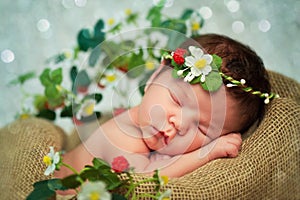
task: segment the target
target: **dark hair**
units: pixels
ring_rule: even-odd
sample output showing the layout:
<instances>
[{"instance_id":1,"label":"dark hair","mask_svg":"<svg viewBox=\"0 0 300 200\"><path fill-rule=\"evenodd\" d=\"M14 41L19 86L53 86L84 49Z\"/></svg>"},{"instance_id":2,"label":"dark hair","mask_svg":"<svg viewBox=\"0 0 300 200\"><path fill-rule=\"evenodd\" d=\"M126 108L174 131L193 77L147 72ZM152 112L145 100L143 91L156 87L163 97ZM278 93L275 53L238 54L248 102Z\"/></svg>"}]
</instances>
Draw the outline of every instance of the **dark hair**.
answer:
<instances>
[{"instance_id":1,"label":"dark hair","mask_svg":"<svg viewBox=\"0 0 300 200\"><path fill-rule=\"evenodd\" d=\"M192 38L195 44L195 40L205 52L211 54L215 54L222 58L222 62L221 71L226 75L230 76L236 80L246 79L246 85L250 86L254 89L266 93L270 93L271 87L268 79L268 75L261 58L248 46L226 36L215 34L205 34ZM241 108L242 120L242 125L243 129L242 132L249 128L257 119L262 119L265 107L264 100L256 95L248 93L237 87L233 87L229 88L226 88L228 94L232 95L236 100ZM182 47L185 48L189 47L190 42L185 42ZM223 80L224 84L228 83L224 78Z\"/></svg>"}]
</instances>

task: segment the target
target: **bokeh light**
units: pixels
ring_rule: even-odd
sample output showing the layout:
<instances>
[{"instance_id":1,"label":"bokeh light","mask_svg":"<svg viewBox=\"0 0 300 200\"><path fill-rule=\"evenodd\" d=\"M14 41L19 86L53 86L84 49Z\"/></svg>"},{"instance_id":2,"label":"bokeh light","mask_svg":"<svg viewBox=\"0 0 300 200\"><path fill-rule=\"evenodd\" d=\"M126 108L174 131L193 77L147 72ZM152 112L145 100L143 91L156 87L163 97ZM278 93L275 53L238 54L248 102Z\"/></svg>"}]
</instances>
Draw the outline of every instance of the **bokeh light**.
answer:
<instances>
[{"instance_id":1,"label":"bokeh light","mask_svg":"<svg viewBox=\"0 0 300 200\"><path fill-rule=\"evenodd\" d=\"M240 5L238 1L234 0L229 0L231 1L228 1L226 5L228 10L233 13L238 11L240 9Z\"/></svg>"},{"instance_id":2,"label":"bokeh light","mask_svg":"<svg viewBox=\"0 0 300 200\"><path fill-rule=\"evenodd\" d=\"M244 23L241 21L234 21L232 24L232 28L233 32L238 34L243 32L245 28Z\"/></svg>"},{"instance_id":3,"label":"bokeh light","mask_svg":"<svg viewBox=\"0 0 300 200\"><path fill-rule=\"evenodd\" d=\"M258 23L258 27L260 31L264 32L268 32L269 31L271 27L271 23L267 20L262 20Z\"/></svg>"},{"instance_id":4,"label":"bokeh light","mask_svg":"<svg viewBox=\"0 0 300 200\"><path fill-rule=\"evenodd\" d=\"M15 57L14 53L10 50L8 49L6 49L2 51L1 54L1 60L5 63L10 63L14 61Z\"/></svg>"},{"instance_id":5,"label":"bokeh light","mask_svg":"<svg viewBox=\"0 0 300 200\"><path fill-rule=\"evenodd\" d=\"M204 19L208 19L212 17L213 13L211 9L210 8L210 7L203 6L205 7L201 7L199 10L199 12L203 17Z\"/></svg>"},{"instance_id":6,"label":"bokeh light","mask_svg":"<svg viewBox=\"0 0 300 200\"><path fill-rule=\"evenodd\" d=\"M48 20L46 19L41 19L37 22L37 26L36 24L38 30L41 32L45 32L49 30L50 26L50 24Z\"/></svg>"},{"instance_id":7,"label":"bokeh light","mask_svg":"<svg viewBox=\"0 0 300 200\"><path fill-rule=\"evenodd\" d=\"M75 0L75 5L79 7L85 7L87 3L87 0Z\"/></svg>"}]
</instances>

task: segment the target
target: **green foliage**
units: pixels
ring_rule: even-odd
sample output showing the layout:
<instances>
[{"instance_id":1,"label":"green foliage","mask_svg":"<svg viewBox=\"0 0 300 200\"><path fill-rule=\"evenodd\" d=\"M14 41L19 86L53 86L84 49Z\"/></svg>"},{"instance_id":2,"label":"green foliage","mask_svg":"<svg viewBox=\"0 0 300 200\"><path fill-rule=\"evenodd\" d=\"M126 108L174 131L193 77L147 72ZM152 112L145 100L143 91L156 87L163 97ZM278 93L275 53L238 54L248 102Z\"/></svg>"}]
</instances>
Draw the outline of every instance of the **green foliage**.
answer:
<instances>
[{"instance_id":1,"label":"green foliage","mask_svg":"<svg viewBox=\"0 0 300 200\"><path fill-rule=\"evenodd\" d=\"M143 58L143 53L144 55L143 49L139 49L138 53L132 53L129 58L128 61L128 69L127 76L131 78L135 78L139 76L143 73L145 68L144 67L145 62Z\"/></svg>"},{"instance_id":2,"label":"green foliage","mask_svg":"<svg viewBox=\"0 0 300 200\"><path fill-rule=\"evenodd\" d=\"M107 162L103 160L98 158L94 158L91 165L86 165L79 173L71 166L61 161L60 165L63 165L71 170L74 173L70 175L61 179L53 178L55 179L44 180L34 183L34 188L32 192L27 196L27 200L44 199L50 199L55 198L56 191L61 190L65 190L74 189L75 191L79 191L78 189L83 187L86 182L101 182L105 183L106 187L105 189L111 193L113 200L125 200L131 197L135 200L139 199L143 199L143 197L150 197L154 199L158 199L161 194L161 188L162 184L160 182L161 178L157 169L152 176L145 180L139 181L134 180L132 176L132 171L115 172ZM135 195L135 188L146 182L152 182L155 186L154 194L147 194ZM124 189L128 190L124 195Z\"/></svg>"},{"instance_id":3,"label":"green foliage","mask_svg":"<svg viewBox=\"0 0 300 200\"><path fill-rule=\"evenodd\" d=\"M154 27L159 27L161 23L161 12L163 8L163 6L154 6L156 7L152 7L149 11L146 18L148 20L151 22L151 26Z\"/></svg>"},{"instance_id":4,"label":"green foliage","mask_svg":"<svg viewBox=\"0 0 300 200\"><path fill-rule=\"evenodd\" d=\"M212 69L212 70L206 77L205 83L201 83L202 86L205 90L213 92L218 90L222 84L223 82L221 75L220 76L219 71L221 67L222 63L222 59L218 56L214 54L213 55L213 61L211 65Z\"/></svg>"},{"instance_id":5,"label":"green foliage","mask_svg":"<svg viewBox=\"0 0 300 200\"><path fill-rule=\"evenodd\" d=\"M192 9L185 9L179 17L170 17L166 15L164 11L166 0L161 0L157 5L150 8L146 14L146 20L151 23L151 27L156 27L159 29L149 29L144 31L142 35L137 35L136 38L130 39L120 37L116 40L112 39L107 40L108 36L113 36L121 31L124 26L132 24L138 27L138 23L139 13L126 10L126 17L112 26L112 25L107 26L103 19L98 19L92 28L84 28L80 30L77 35L77 45L73 48L73 52L61 52L53 56L46 60L46 64L53 64L68 65L72 63L69 70L69 77L71 81L71 87L67 89L62 86L63 80L63 68L61 67L55 69L45 68L39 77L40 82L44 88L43 94L33 94L33 104L35 109L32 115L53 120L56 119L56 114L60 113L60 117L68 117L73 118L80 110L84 100L91 99L95 99L98 104L103 98L101 94L86 94L90 85L94 82L101 88L106 87L102 83L103 78L107 78L106 73L111 72L124 72L128 78L138 80L139 92L143 95L146 82L153 71L151 68L145 68L145 64L151 61L160 62L160 57L156 51L161 42L158 39L154 40L151 36L153 31L166 36L167 43L164 49L176 49L186 38L189 28L187 23L195 14L201 19L200 26L203 26L204 21L200 14ZM14 85L18 84L22 86L26 81L35 77L35 72L28 72L11 81L10 84ZM79 69L78 62L81 63L81 54L85 54L88 58L88 68L83 68ZM101 117L101 112L95 112L90 116L81 118L80 121L85 122ZM137 41L144 37L148 48L141 48ZM90 73L89 67L93 68L94 73ZM27 99L30 95L24 92L23 92ZM27 108L22 108L23 112L26 110L32 112ZM217 57L215 66L219 66ZM84 94L82 98L81 94L78 100L79 93ZM192 35L198 34L198 32L193 32ZM125 94L120 94L123 99Z\"/></svg>"},{"instance_id":6,"label":"green foliage","mask_svg":"<svg viewBox=\"0 0 300 200\"><path fill-rule=\"evenodd\" d=\"M62 70L62 68L60 68L53 70L46 68L42 73L40 76L40 80L41 84L45 87L44 92L45 95L47 99L47 103L48 103L50 108L57 107L55 106L60 106L64 101L64 95L59 89L63 79Z\"/></svg>"},{"instance_id":7,"label":"green foliage","mask_svg":"<svg viewBox=\"0 0 300 200\"><path fill-rule=\"evenodd\" d=\"M46 109L42 109L44 110L40 110L38 114L36 114L36 117L38 117L54 121L56 118L56 113L52 110Z\"/></svg>"},{"instance_id":8,"label":"green foliage","mask_svg":"<svg viewBox=\"0 0 300 200\"><path fill-rule=\"evenodd\" d=\"M220 70L222 63L222 58L214 54L211 56L213 56L213 60L212 65L213 69Z\"/></svg>"},{"instance_id":9,"label":"green foliage","mask_svg":"<svg viewBox=\"0 0 300 200\"><path fill-rule=\"evenodd\" d=\"M15 79L10 82L9 84L11 85L15 85L19 84L22 85L28 80L35 78L35 73L33 72L30 72L23 74L19 76Z\"/></svg>"},{"instance_id":10,"label":"green foliage","mask_svg":"<svg viewBox=\"0 0 300 200\"><path fill-rule=\"evenodd\" d=\"M64 185L63 187L61 180L59 179L51 179L49 180L45 180L34 183L34 189L29 195L26 199L29 200L48 200L53 198L54 199L56 195L55 191L58 190L64 190L66 189Z\"/></svg>"},{"instance_id":11,"label":"green foliage","mask_svg":"<svg viewBox=\"0 0 300 200\"><path fill-rule=\"evenodd\" d=\"M74 80L72 88L73 88L73 93L76 94L77 94L78 89L81 87L86 88L91 84L91 80L86 70L82 70L78 72L76 70L76 76Z\"/></svg>"},{"instance_id":12,"label":"green foliage","mask_svg":"<svg viewBox=\"0 0 300 200\"><path fill-rule=\"evenodd\" d=\"M219 73L218 71L211 71L206 77L205 82L200 84L202 85L202 86L205 90L213 92L218 90L222 84L222 78Z\"/></svg>"},{"instance_id":13,"label":"green foliage","mask_svg":"<svg viewBox=\"0 0 300 200\"><path fill-rule=\"evenodd\" d=\"M47 87L48 86L53 85L57 85L61 84L61 83L63 79L62 72L62 68L54 69L56 70L51 71L51 69L47 68L42 72L42 74L40 76L40 80L42 84L43 85Z\"/></svg>"},{"instance_id":14,"label":"green foliage","mask_svg":"<svg viewBox=\"0 0 300 200\"><path fill-rule=\"evenodd\" d=\"M77 40L80 50L85 51L86 51L91 48L92 49L94 48L102 42L104 41L105 37L105 32L103 32L104 25L104 21L101 19L95 24L93 33L89 32L91 31L87 29L81 29L78 34L77 39Z\"/></svg>"}]
</instances>

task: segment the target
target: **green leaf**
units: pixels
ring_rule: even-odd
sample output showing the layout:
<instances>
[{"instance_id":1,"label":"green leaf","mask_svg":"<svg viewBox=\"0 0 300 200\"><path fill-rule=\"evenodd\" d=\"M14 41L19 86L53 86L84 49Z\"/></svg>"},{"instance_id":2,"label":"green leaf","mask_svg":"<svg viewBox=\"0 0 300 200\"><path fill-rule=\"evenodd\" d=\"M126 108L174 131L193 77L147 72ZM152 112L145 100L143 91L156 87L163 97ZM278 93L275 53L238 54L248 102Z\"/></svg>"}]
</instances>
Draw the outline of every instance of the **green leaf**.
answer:
<instances>
[{"instance_id":1,"label":"green leaf","mask_svg":"<svg viewBox=\"0 0 300 200\"><path fill-rule=\"evenodd\" d=\"M138 22L136 22L138 18L138 14L136 13L132 13L134 14L130 14L126 19L126 22L129 24L135 24Z\"/></svg>"},{"instance_id":2,"label":"green leaf","mask_svg":"<svg viewBox=\"0 0 300 200\"><path fill-rule=\"evenodd\" d=\"M60 96L57 98L48 97L47 101L48 105L48 108L52 110L56 109L58 107L65 106L63 105L64 103L64 97L62 96Z\"/></svg>"},{"instance_id":3,"label":"green leaf","mask_svg":"<svg viewBox=\"0 0 300 200\"><path fill-rule=\"evenodd\" d=\"M88 62L89 62L89 66L94 67L96 64L100 56L101 52L101 50L99 46L96 46L92 51L90 54Z\"/></svg>"},{"instance_id":4,"label":"green leaf","mask_svg":"<svg viewBox=\"0 0 300 200\"><path fill-rule=\"evenodd\" d=\"M77 75L75 83L76 86L88 86L91 82L91 81L88 74L87 74L86 70L81 70Z\"/></svg>"},{"instance_id":5,"label":"green leaf","mask_svg":"<svg viewBox=\"0 0 300 200\"><path fill-rule=\"evenodd\" d=\"M77 38L77 42L79 46L80 50L85 51L86 51L92 46L93 46L91 39L91 34L89 30L87 29L83 29L79 31Z\"/></svg>"},{"instance_id":6,"label":"green leaf","mask_svg":"<svg viewBox=\"0 0 300 200\"><path fill-rule=\"evenodd\" d=\"M111 28L108 32L113 33L115 33L121 30L122 26L122 23L119 23L117 24Z\"/></svg>"},{"instance_id":7,"label":"green leaf","mask_svg":"<svg viewBox=\"0 0 300 200\"><path fill-rule=\"evenodd\" d=\"M220 74L218 73L220 72L211 71L206 77L206 79L204 83L201 83L201 84L203 88L204 89L211 92L217 91L219 89L223 82L222 83L222 78Z\"/></svg>"},{"instance_id":8,"label":"green leaf","mask_svg":"<svg viewBox=\"0 0 300 200\"><path fill-rule=\"evenodd\" d=\"M123 196L121 195L116 193L112 193L112 200L128 200Z\"/></svg>"},{"instance_id":9,"label":"green leaf","mask_svg":"<svg viewBox=\"0 0 300 200\"><path fill-rule=\"evenodd\" d=\"M104 22L101 18L100 20L98 20L94 27L94 37L98 38L102 38L102 36L104 40L104 34L106 34L102 31L104 27Z\"/></svg>"},{"instance_id":10,"label":"green leaf","mask_svg":"<svg viewBox=\"0 0 300 200\"><path fill-rule=\"evenodd\" d=\"M177 75L177 71L179 70L173 69L172 72L172 77L176 79L180 77Z\"/></svg>"},{"instance_id":11,"label":"green leaf","mask_svg":"<svg viewBox=\"0 0 300 200\"><path fill-rule=\"evenodd\" d=\"M38 117L54 121L56 117L56 113L54 111L46 109L41 110L36 116L37 117Z\"/></svg>"},{"instance_id":12,"label":"green leaf","mask_svg":"<svg viewBox=\"0 0 300 200\"><path fill-rule=\"evenodd\" d=\"M43 95L35 95L34 98L34 105L37 110L40 110L45 109L45 103L47 102L47 98Z\"/></svg>"},{"instance_id":13,"label":"green leaf","mask_svg":"<svg viewBox=\"0 0 300 200\"><path fill-rule=\"evenodd\" d=\"M119 187L122 183L118 176L116 175L118 174L104 174L105 179L101 179L107 184L107 190L113 190Z\"/></svg>"},{"instance_id":14,"label":"green leaf","mask_svg":"<svg viewBox=\"0 0 300 200\"><path fill-rule=\"evenodd\" d=\"M199 77L195 77L190 83L190 84L194 84L202 82L201 81L201 76L197 76Z\"/></svg>"},{"instance_id":15,"label":"green leaf","mask_svg":"<svg viewBox=\"0 0 300 200\"><path fill-rule=\"evenodd\" d=\"M42 84L43 85L47 87L51 85L53 86L53 85L57 84L57 85L61 84L61 83L63 79L62 72L62 68L58 68L52 71L48 68L46 68L42 73L40 76L40 80Z\"/></svg>"},{"instance_id":16,"label":"green leaf","mask_svg":"<svg viewBox=\"0 0 300 200\"><path fill-rule=\"evenodd\" d=\"M104 166L105 167L110 168L110 166L107 162L102 159L98 158L94 158L92 161L94 167L97 169Z\"/></svg>"},{"instance_id":17,"label":"green leaf","mask_svg":"<svg viewBox=\"0 0 300 200\"><path fill-rule=\"evenodd\" d=\"M34 190L28 195L26 199L29 200L35 200L39 199L40 200L44 200L55 199L55 194L56 196L55 189L55 185L57 181L56 179L52 180L52 179L48 180L45 180L34 183L33 188L34 186ZM60 188L59 186L56 188ZM54 183L51 183L52 182Z\"/></svg>"},{"instance_id":18,"label":"green leaf","mask_svg":"<svg viewBox=\"0 0 300 200\"><path fill-rule=\"evenodd\" d=\"M156 27L160 26L161 22L161 12L163 8L163 6L154 6L156 7L152 7L148 12L146 19L150 21L152 27Z\"/></svg>"},{"instance_id":19,"label":"green leaf","mask_svg":"<svg viewBox=\"0 0 300 200\"><path fill-rule=\"evenodd\" d=\"M9 82L10 86L11 85L21 84L21 85L25 83L26 81L31 79L35 77L35 73L33 72L29 72L24 74L23 74L18 77L16 78L18 79L15 79Z\"/></svg>"},{"instance_id":20,"label":"green leaf","mask_svg":"<svg viewBox=\"0 0 300 200\"><path fill-rule=\"evenodd\" d=\"M78 74L78 71L77 66L72 66L71 70L70 71L70 77L73 84Z\"/></svg>"},{"instance_id":21,"label":"green leaf","mask_svg":"<svg viewBox=\"0 0 300 200\"><path fill-rule=\"evenodd\" d=\"M85 51L86 51L91 48L95 48L98 45L105 40L105 34L102 30L104 27L104 23L102 19L101 19L95 24L94 29L94 31L93 36L88 29L84 29L80 30L77 36L77 40L80 50Z\"/></svg>"},{"instance_id":22,"label":"green leaf","mask_svg":"<svg viewBox=\"0 0 300 200\"><path fill-rule=\"evenodd\" d=\"M145 62L143 58L143 50L141 49L138 50L140 51L136 54L137 53L132 53L130 57L130 59L128 65L128 71L126 75L130 78L135 78L139 76L144 72L145 68L144 63L145 65Z\"/></svg>"},{"instance_id":23,"label":"green leaf","mask_svg":"<svg viewBox=\"0 0 300 200\"><path fill-rule=\"evenodd\" d=\"M52 179L48 180L48 186L50 190L66 190L69 188L66 188L66 187L62 185L62 183L61 179L59 179L55 178L57 179Z\"/></svg>"},{"instance_id":24,"label":"green leaf","mask_svg":"<svg viewBox=\"0 0 300 200\"><path fill-rule=\"evenodd\" d=\"M45 89L45 96L48 98L52 99L56 99L60 97L60 93L56 87L56 85L48 85Z\"/></svg>"},{"instance_id":25,"label":"green leaf","mask_svg":"<svg viewBox=\"0 0 300 200\"><path fill-rule=\"evenodd\" d=\"M55 62L53 63L57 64L65 60L66 58L66 57L65 53L60 53L58 54L53 56L46 60L46 64L47 63Z\"/></svg>"},{"instance_id":26,"label":"green leaf","mask_svg":"<svg viewBox=\"0 0 300 200\"><path fill-rule=\"evenodd\" d=\"M185 9L182 14L180 18L182 20L188 20L191 16L194 11L195 10L189 9Z\"/></svg>"},{"instance_id":27,"label":"green leaf","mask_svg":"<svg viewBox=\"0 0 300 200\"><path fill-rule=\"evenodd\" d=\"M61 181L63 186L70 189L74 189L78 188L81 184L80 180L79 182L80 176L76 174L74 174L69 176L68 176L62 179Z\"/></svg>"},{"instance_id":28,"label":"green leaf","mask_svg":"<svg viewBox=\"0 0 300 200\"><path fill-rule=\"evenodd\" d=\"M44 69L44 70L40 76L41 77L39 77L42 84L42 85L47 86L51 85L53 84L50 77L50 71L52 71L48 68Z\"/></svg>"},{"instance_id":29,"label":"green leaf","mask_svg":"<svg viewBox=\"0 0 300 200\"><path fill-rule=\"evenodd\" d=\"M63 110L61 111L60 116L63 117L73 117L73 105L68 105L70 106L65 106Z\"/></svg>"},{"instance_id":30,"label":"green leaf","mask_svg":"<svg viewBox=\"0 0 300 200\"><path fill-rule=\"evenodd\" d=\"M222 58L214 54L212 55L213 59L213 66L211 67L216 67L218 71L220 70L222 63Z\"/></svg>"},{"instance_id":31,"label":"green leaf","mask_svg":"<svg viewBox=\"0 0 300 200\"><path fill-rule=\"evenodd\" d=\"M161 27L164 28L169 29L180 32L184 34L185 34L187 30L186 25L185 23L179 20L176 20L171 19L167 20L161 23ZM178 35L178 33L175 34ZM168 32L170 32L169 30Z\"/></svg>"},{"instance_id":32,"label":"green leaf","mask_svg":"<svg viewBox=\"0 0 300 200\"><path fill-rule=\"evenodd\" d=\"M63 79L62 72L62 68L58 68L54 70L53 70L50 75L50 77L52 81L53 85L54 84L60 85L61 84Z\"/></svg>"}]
</instances>

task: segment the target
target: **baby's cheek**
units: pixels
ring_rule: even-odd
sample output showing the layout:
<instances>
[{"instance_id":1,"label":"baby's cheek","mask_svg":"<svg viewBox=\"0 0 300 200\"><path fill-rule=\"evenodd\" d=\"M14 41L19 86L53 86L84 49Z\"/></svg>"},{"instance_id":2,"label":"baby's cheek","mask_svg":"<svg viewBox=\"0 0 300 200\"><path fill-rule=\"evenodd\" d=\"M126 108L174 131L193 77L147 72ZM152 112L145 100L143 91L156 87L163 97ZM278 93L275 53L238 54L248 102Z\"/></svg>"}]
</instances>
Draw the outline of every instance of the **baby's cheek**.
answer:
<instances>
[{"instance_id":1,"label":"baby's cheek","mask_svg":"<svg viewBox=\"0 0 300 200\"><path fill-rule=\"evenodd\" d=\"M156 126L155 128L159 129L163 129L164 126L166 121L166 110L162 105L156 104L149 108L149 115L150 119L149 120L151 124Z\"/></svg>"}]
</instances>

